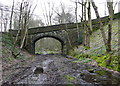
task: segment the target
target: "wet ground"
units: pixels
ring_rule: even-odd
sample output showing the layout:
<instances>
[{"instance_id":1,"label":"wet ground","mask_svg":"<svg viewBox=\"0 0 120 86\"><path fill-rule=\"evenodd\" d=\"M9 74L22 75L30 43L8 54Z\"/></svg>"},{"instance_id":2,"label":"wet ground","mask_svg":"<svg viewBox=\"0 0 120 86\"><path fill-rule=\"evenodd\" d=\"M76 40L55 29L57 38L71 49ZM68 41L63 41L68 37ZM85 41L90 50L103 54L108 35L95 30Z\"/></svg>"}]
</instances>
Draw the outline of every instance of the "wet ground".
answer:
<instances>
[{"instance_id":1,"label":"wet ground","mask_svg":"<svg viewBox=\"0 0 120 86\"><path fill-rule=\"evenodd\" d=\"M36 61L32 62L29 66L22 69L21 72L20 72L12 77L11 78L7 83L11 84L26 84L26 86L28 86L32 84L37 84L42 85L47 84L51 85L49 84L68 84L67 86L81 85L81 86L85 85L92 86L96 85L103 86L120 86L120 77L119 73L115 73L107 71L102 68L95 66L87 64L85 64L81 62L74 62L77 60L72 58L59 55L36 55Z\"/></svg>"}]
</instances>

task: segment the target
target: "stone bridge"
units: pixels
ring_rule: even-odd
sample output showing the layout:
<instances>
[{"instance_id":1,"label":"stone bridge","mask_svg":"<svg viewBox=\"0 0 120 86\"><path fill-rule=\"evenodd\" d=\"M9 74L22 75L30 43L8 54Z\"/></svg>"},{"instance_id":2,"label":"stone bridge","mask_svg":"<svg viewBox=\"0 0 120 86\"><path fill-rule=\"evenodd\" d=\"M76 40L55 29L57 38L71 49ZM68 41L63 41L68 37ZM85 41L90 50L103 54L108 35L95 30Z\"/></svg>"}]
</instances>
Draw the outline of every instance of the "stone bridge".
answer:
<instances>
[{"instance_id":1,"label":"stone bridge","mask_svg":"<svg viewBox=\"0 0 120 86\"><path fill-rule=\"evenodd\" d=\"M54 38L60 42L62 46L61 51L62 54L66 54L70 48L74 46L75 44L76 46L78 42L78 38L76 28L72 28L68 27L66 28L65 29L65 25L53 25L55 26L40 27L28 29L30 30L28 31L29 35L27 41L28 42L26 46L24 48L29 51L29 52L34 54L35 52L35 45L36 41L37 41L42 38L46 37L50 37ZM70 26L71 25L66 25L66 26Z\"/></svg>"},{"instance_id":2,"label":"stone bridge","mask_svg":"<svg viewBox=\"0 0 120 86\"><path fill-rule=\"evenodd\" d=\"M68 24L64 24L56 25L41 27L32 28L28 29L28 36L26 40L27 40L27 44L24 46L24 50L25 49L29 52L33 54L35 54L35 44L38 40L43 38L46 37L51 37L57 40L61 43L62 46L61 51L62 54L67 54L67 53L70 49L76 45L79 45L77 44L82 43L82 40L78 42L79 38L78 40L78 35L77 31L76 26L74 23L70 23ZM18 31L16 30L10 30L13 34L15 37ZM20 43L20 38L19 41Z\"/></svg>"},{"instance_id":3,"label":"stone bridge","mask_svg":"<svg viewBox=\"0 0 120 86\"><path fill-rule=\"evenodd\" d=\"M56 25L41 27L37 27L28 29L28 36L26 40L27 40L27 44L25 44L24 49L25 49L30 53L35 54L35 42L42 38L46 37L50 37L54 38L59 41L60 41L61 45L62 45L61 52L63 54L67 54L70 49L75 46L77 46L77 45L82 43L83 41L83 27L82 29L83 25L82 27L83 24L82 23L78 23L79 27L79 29L76 28L77 24L76 26L76 23L67 23L65 24ZM100 25L97 19L93 19L95 20L92 20L93 30L94 31L98 29L99 29ZM101 22L102 20L103 24L107 24L109 20L109 17L107 16L102 18L101 17ZM12 33L15 37L18 31L16 30L10 30L11 34ZM115 20L119 14L120 17L120 13L116 13L118 14L115 14ZM78 35L78 30L79 32L79 38ZM18 42L20 43L20 38Z\"/></svg>"}]
</instances>

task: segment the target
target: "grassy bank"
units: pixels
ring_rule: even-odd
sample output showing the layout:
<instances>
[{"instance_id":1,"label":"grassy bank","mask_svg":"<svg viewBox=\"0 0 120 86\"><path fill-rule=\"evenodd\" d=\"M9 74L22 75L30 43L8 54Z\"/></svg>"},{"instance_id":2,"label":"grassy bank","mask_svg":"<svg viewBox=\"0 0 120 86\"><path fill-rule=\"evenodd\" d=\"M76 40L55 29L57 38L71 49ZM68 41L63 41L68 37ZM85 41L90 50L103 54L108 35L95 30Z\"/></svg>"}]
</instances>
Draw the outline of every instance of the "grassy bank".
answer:
<instances>
[{"instance_id":1,"label":"grassy bank","mask_svg":"<svg viewBox=\"0 0 120 86\"><path fill-rule=\"evenodd\" d=\"M13 42L8 34L2 34L2 63L3 69L6 69L10 67L10 66L17 65L21 66L25 65L29 63L30 60L31 62L34 58L34 56L29 54L29 53L26 52L20 49L18 49L20 48L16 46L18 45L14 45Z\"/></svg>"},{"instance_id":2,"label":"grassy bank","mask_svg":"<svg viewBox=\"0 0 120 86\"><path fill-rule=\"evenodd\" d=\"M112 30L112 39L111 43L112 51L111 50L110 54L106 54L105 52L105 48L102 37L100 30L98 30L94 32L93 33L90 37L90 43L91 41L90 46L90 48L87 48L81 45L77 48L75 48L72 52L71 50L70 55L75 57L78 58L82 59L84 58L88 59L88 58L96 61L99 66L105 67L116 71L120 71L120 69L118 69L118 58L117 54L118 44L118 33L117 35L118 31L118 21L120 21L120 20L116 20L118 19L114 20ZM107 37L107 26L108 25L104 26L104 30L106 34ZM111 58L111 63L108 65L107 66L108 60L111 56L112 60Z\"/></svg>"}]
</instances>

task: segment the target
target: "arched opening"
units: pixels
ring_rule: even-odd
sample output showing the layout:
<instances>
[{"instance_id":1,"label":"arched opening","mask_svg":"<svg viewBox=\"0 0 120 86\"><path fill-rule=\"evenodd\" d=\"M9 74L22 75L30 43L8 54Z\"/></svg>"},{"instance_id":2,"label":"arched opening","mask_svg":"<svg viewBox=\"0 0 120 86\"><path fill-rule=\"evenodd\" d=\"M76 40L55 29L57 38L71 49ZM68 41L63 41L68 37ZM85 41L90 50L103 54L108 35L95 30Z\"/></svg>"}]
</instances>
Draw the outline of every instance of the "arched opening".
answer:
<instances>
[{"instance_id":1,"label":"arched opening","mask_svg":"<svg viewBox=\"0 0 120 86\"><path fill-rule=\"evenodd\" d=\"M37 39L36 38L35 45L35 54L61 54L63 52L63 48L64 44L63 41L58 38L49 36L43 36L45 37L41 37Z\"/></svg>"}]
</instances>

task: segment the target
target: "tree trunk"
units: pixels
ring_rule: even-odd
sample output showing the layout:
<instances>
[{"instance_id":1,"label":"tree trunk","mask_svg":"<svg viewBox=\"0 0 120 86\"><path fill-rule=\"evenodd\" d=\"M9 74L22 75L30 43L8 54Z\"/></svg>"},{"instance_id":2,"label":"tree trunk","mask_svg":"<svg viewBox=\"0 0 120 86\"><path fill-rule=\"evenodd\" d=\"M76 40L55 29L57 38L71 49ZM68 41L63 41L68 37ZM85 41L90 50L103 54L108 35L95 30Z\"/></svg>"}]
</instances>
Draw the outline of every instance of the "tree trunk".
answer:
<instances>
[{"instance_id":1,"label":"tree trunk","mask_svg":"<svg viewBox=\"0 0 120 86\"><path fill-rule=\"evenodd\" d=\"M19 34L20 34L21 22L22 10L23 1L20 6L20 10L19 21L18 30L14 43L15 45L18 39Z\"/></svg>"},{"instance_id":2,"label":"tree trunk","mask_svg":"<svg viewBox=\"0 0 120 86\"><path fill-rule=\"evenodd\" d=\"M4 20L4 32L8 31L7 30L8 19L7 16Z\"/></svg>"},{"instance_id":3,"label":"tree trunk","mask_svg":"<svg viewBox=\"0 0 120 86\"><path fill-rule=\"evenodd\" d=\"M113 2L111 2L107 1L107 6L108 8L110 21L108 25L108 35L107 45L108 47L107 52L108 54L111 50L111 42L112 30L112 25L114 13L113 6Z\"/></svg>"},{"instance_id":4,"label":"tree trunk","mask_svg":"<svg viewBox=\"0 0 120 86\"><path fill-rule=\"evenodd\" d=\"M88 1L88 19L89 31L90 35L92 31L92 27L91 14L91 4L90 6L91 1L89 0Z\"/></svg>"},{"instance_id":5,"label":"tree trunk","mask_svg":"<svg viewBox=\"0 0 120 86\"><path fill-rule=\"evenodd\" d=\"M14 0L13 1L13 2L11 14L10 20L10 24L9 28L12 29L12 20L14 7Z\"/></svg>"},{"instance_id":6,"label":"tree trunk","mask_svg":"<svg viewBox=\"0 0 120 86\"><path fill-rule=\"evenodd\" d=\"M24 47L27 39L28 31L28 25L30 13L30 11L31 5L29 8L29 3L28 3L26 4L25 5L25 10L23 18L24 23L23 26L23 38L22 39L20 48L23 48L23 45Z\"/></svg>"},{"instance_id":7,"label":"tree trunk","mask_svg":"<svg viewBox=\"0 0 120 86\"><path fill-rule=\"evenodd\" d=\"M9 29L12 29L12 20L13 16L14 4L14 0L13 1L13 3L11 13L10 20ZM10 34L11 40L13 40L13 36L11 32Z\"/></svg>"},{"instance_id":8,"label":"tree trunk","mask_svg":"<svg viewBox=\"0 0 120 86\"><path fill-rule=\"evenodd\" d=\"M25 30L24 36L22 40L22 42L20 48L24 48L22 47L24 46L27 35L28 30L27 29L26 27Z\"/></svg>"},{"instance_id":9,"label":"tree trunk","mask_svg":"<svg viewBox=\"0 0 120 86\"><path fill-rule=\"evenodd\" d=\"M82 16L81 19L82 25L81 25L83 29L84 27L83 19L84 15L84 9L83 0L82 1L82 10L81 8L82 12ZM84 38L85 40L85 35L83 34L83 44L82 42L83 46L85 43ZM84 29L83 32L82 33L84 33Z\"/></svg>"},{"instance_id":10,"label":"tree trunk","mask_svg":"<svg viewBox=\"0 0 120 86\"><path fill-rule=\"evenodd\" d=\"M1 9L1 31L2 33L3 23L2 25L3 17L3 9Z\"/></svg>"},{"instance_id":11,"label":"tree trunk","mask_svg":"<svg viewBox=\"0 0 120 86\"><path fill-rule=\"evenodd\" d=\"M90 40L89 31L87 26L86 15L86 6L87 2L85 0L84 5L84 44L86 47L90 47Z\"/></svg>"},{"instance_id":12,"label":"tree trunk","mask_svg":"<svg viewBox=\"0 0 120 86\"><path fill-rule=\"evenodd\" d=\"M88 29L87 27L88 31L87 29L88 33L87 31L88 36L87 39L88 40L87 43L88 41L87 46L90 47L90 35L92 32L92 28L91 15L91 9L90 4L90 0L88 0Z\"/></svg>"},{"instance_id":13,"label":"tree trunk","mask_svg":"<svg viewBox=\"0 0 120 86\"><path fill-rule=\"evenodd\" d=\"M100 18L97 8L93 0L91 0L92 4L93 7L97 18L99 23L100 23L100 29L102 36L104 44L106 48L106 52L108 50L107 41L105 33L103 29L103 25Z\"/></svg>"},{"instance_id":14,"label":"tree trunk","mask_svg":"<svg viewBox=\"0 0 120 86\"><path fill-rule=\"evenodd\" d=\"M21 44L20 48L23 48L25 42L27 31L26 23L26 19L24 19L25 23L24 24L23 29L21 33Z\"/></svg>"},{"instance_id":15,"label":"tree trunk","mask_svg":"<svg viewBox=\"0 0 120 86\"><path fill-rule=\"evenodd\" d=\"M77 31L78 37L78 44L79 42L79 30L78 21L77 14L77 10L78 6L77 8L77 2L75 2L76 6L75 10L76 22Z\"/></svg>"},{"instance_id":16,"label":"tree trunk","mask_svg":"<svg viewBox=\"0 0 120 86\"><path fill-rule=\"evenodd\" d=\"M118 22L118 70L120 73L120 19ZM118 4L118 7L120 6L120 1ZM118 8L118 11L120 12L120 8Z\"/></svg>"}]
</instances>

